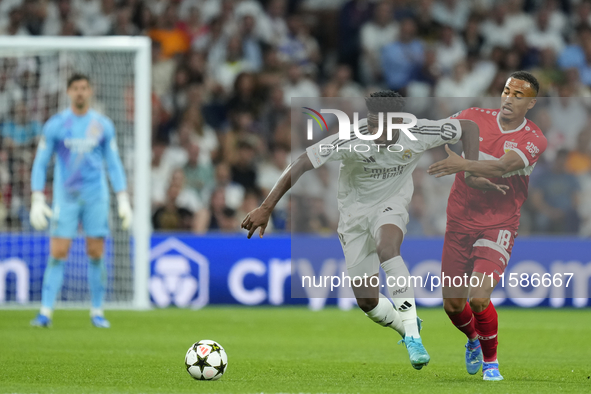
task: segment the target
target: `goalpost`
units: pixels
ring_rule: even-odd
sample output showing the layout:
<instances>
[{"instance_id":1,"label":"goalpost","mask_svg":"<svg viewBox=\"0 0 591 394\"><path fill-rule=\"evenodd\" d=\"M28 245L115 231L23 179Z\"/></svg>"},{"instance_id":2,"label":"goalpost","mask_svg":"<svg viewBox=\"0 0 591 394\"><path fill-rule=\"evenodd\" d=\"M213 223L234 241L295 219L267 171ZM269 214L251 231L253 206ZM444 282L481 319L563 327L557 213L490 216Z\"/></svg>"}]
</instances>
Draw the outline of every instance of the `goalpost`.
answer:
<instances>
[{"instance_id":1,"label":"goalpost","mask_svg":"<svg viewBox=\"0 0 591 394\"><path fill-rule=\"evenodd\" d=\"M49 250L48 232L35 232L28 223L28 211L30 207L30 172L41 125L51 116L67 107L66 80L74 72L86 73L90 78L95 92L91 107L112 119L115 125L119 150L128 180L128 186L134 208L134 224L131 232L122 230L116 211L116 199L111 191L110 236L106 243L105 261L108 273L107 308L146 309L150 307L148 288L151 226L150 221L151 47L150 40L145 37L12 37L0 37L0 307L37 307L40 303L43 272L46 264ZM90 307L87 280L87 261L83 238L73 241L65 272L64 285L56 307ZM53 170L51 165L47 180L48 197L51 201Z\"/></svg>"}]
</instances>

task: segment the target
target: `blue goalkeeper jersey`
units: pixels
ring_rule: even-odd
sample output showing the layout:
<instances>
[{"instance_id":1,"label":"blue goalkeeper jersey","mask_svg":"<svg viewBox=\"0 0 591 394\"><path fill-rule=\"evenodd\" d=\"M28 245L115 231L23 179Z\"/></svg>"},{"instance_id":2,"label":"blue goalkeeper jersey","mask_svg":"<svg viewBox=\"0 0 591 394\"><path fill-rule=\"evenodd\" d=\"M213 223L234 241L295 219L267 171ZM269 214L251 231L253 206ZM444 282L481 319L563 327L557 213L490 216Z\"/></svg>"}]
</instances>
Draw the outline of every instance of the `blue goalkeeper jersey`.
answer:
<instances>
[{"instance_id":1,"label":"blue goalkeeper jersey","mask_svg":"<svg viewBox=\"0 0 591 394\"><path fill-rule=\"evenodd\" d=\"M81 199L88 201L108 198L108 187L106 179L105 163L113 189L117 193L126 189L126 179L122 164L118 154L114 125L109 118L93 110L89 110L84 116L75 115L71 109L67 109L51 117L45 124L43 128L43 134L39 143L32 171L32 191L44 191L46 180L47 166L53 154L57 153L54 172L54 200L61 201L75 199Z\"/></svg>"}]
</instances>

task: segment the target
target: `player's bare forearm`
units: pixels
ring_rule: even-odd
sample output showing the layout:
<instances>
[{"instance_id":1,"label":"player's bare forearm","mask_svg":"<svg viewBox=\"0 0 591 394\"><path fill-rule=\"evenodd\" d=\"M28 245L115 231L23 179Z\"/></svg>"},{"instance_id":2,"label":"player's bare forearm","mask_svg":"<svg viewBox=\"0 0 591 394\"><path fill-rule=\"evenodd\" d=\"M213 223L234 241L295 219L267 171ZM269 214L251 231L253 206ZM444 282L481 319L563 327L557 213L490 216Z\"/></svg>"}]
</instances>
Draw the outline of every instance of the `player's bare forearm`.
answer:
<instances>
[{"instance_id":1,"label":"player's bare forearm","mask_svg":"<svg viewBox=\"0 0 591 394\"><path fill-rule=\"evenodd\" d=\"M479 129L478 125L474 122L469 120L460 120L460 124L462 129L462 133L461 140L462 141L465 158L468 160L478 160L479 154Z\"/></svg>"},{"instance_id":2,"label":"player's bare forearm","mask_svg":"<svg viewBox=\"0 0 591 394\"><path fill-rule=\"evenodd\" d=\"M501 177L507 173L521 169L525 167L525 164L519 154L513 151L509 151L498 160L484 160L480 161L466 160L463 170L468 172L473 175L488 178L497 177Z\"/></svg>"},{"instance_id":3,"label":"player's bare forearm","mask_svg":"<svg viewBox=\"0 0 591 394\"><path fill-rule=\"evenodd\" d=\"M465 171L465 167L468 161L474 160L477 161L479 154L479 130L478 126L475 122L468 120L460 120L460 124L462 129L462 133L461 140L463 144L463 148L466 159L463 158L451 150L448 145L445 145L445 149L448 154L447 158L431 165L428 170L429 174L439 177Z\"/></svg>"},{"instance_id":4,"label":"player's bare forearm","mask_svg":"<svg viewBox=\"0 0 591 394\"><path fill-rule=\"evenodd\" d=\"M274 208L278 202L292 186L301 176L305 172L310 170L314 167L305 152L290 165L287 168L280 177L269 194L259 208L256 209L247 214L241 225L242 228L249 230L248 238L251 238L256 229L260 227L260 237L262 237L271 214Z\"/></svg>"}]
</instances>

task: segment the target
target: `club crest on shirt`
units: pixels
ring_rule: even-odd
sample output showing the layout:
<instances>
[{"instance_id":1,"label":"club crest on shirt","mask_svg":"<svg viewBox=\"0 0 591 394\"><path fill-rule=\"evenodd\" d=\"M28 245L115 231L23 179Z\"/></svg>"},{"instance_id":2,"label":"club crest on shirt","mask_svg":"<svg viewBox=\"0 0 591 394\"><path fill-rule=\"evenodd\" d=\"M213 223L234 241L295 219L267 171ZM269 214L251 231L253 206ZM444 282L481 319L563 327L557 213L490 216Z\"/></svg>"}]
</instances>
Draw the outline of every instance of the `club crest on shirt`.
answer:
<instances>
[{"instance_id":1,"label":"club crest on shirt","mask_svg":"<svg viewBox=\"0 0 591 394\"><path fill-rule=\"evenodd\" d=\"M504 146L504 152L506 153L513 149L517 148L517 142L505 141Z\"/></svg>"},{"instance_id":2,"label":"club crest on shirt","mask_svg":"<svg viewBox=\"0 0 591 394\"><path fill-rule=\"evenodd\" d=\"M87 136L88 138L98 140L102 134L103 130L101 124L96 120L92 120L94 121L91 121L86 131Z\"/></svg>"},{"instance_id":3,"label":"club crest on shirt","mask_svg":"<svg viewBox=\"0 0 591 394\"><path fill-rule=\"evenodd\" d=\"M412 153L410 149L406 149L403 154L402 158L405 160L408 160L412 158Z\"/></svg>"}]
</instances>

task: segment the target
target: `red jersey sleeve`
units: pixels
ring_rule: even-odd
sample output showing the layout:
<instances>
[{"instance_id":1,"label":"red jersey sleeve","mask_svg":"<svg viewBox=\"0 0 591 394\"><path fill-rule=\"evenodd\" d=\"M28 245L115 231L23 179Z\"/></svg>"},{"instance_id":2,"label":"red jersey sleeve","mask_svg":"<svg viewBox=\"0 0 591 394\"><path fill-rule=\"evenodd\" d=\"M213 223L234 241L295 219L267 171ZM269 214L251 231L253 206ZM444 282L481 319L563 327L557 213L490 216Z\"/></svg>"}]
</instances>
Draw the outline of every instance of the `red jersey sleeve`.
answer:
<instances>
[{"instance_id":1,"label":"red jersey sleeve","mask_svg":"<svg viewBox=\"0 0 591 394\"><path fill-rule=\"evenodd\" d=\"M531 121L526 126L527 133L524 134L522 138L519 139L519 143L509 149L517 152L524 162L526 167L530 166L537 162L542 153L547 149L547 141L539 129Z\"/></svg>"}]
</instances>

